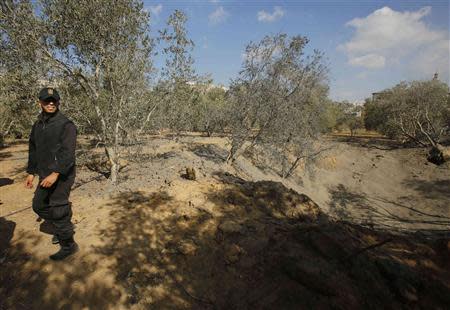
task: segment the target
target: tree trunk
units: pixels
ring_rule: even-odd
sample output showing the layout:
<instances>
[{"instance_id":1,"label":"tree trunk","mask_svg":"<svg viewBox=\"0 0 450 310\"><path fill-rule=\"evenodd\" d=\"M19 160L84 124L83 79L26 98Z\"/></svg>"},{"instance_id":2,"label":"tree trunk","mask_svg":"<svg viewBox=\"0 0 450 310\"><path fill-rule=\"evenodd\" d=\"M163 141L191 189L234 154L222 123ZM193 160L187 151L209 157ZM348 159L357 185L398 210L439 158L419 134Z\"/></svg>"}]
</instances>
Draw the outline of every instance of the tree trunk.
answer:
<instances>
[{"instance_id":1,"label":"tree trunk","mask_svg":"<svg viewBox=\"0 0 450 310\"><path fill-rule=\"evenodd\" d=\"M235 149L232 147L228 154L227 158L226 159L226 163L230 163L230 161L234 161Z\"/></svg>"},{"instance_id":2,"label":"tree trunk","mask_svg":"<svg viewBox=\"0 0 450 310\"><path fill-rule=\"evenodd\" d=\"M110 179L113 184L117 184L119 168L119 160L118 156L113 147L109 146L110 147L105 147L105 149L110 165Z\"/></svg>"},{"instance_id":3,"label":"tree trunk","mask_svg":"<svg viewBox=\"0 0 450 310\"><path fill-rule=\"evenodd\" d=\"M114 162L111 164L110 175L111 181L113 184L117 184L118 177L119 165L118 163Z\"/></svg>"},{"instance_id":4,"label":"tree trunk","mask_svg":"<svg viewBox=\"0 0 450 310\"><path fill-rule=\"evenodd\" d=\"M242 144L243 143L233 141L232 144L232 146L228 154L226 161L227 164L231 162L234 162L236 158L236 155Z\"/></svg>"},{"instance_id":5,"label":"tree trunk","mask_svg":"<svg viewBox=\"0 0 450 310\"><path fill-rule=\"evenodd\" d=\"M1 130L0 133L0 148L4 147L4 142L6 137L11 129L13 124L14 124L14 121L11 121L5 130Z\"/></svg>"}]
</instances>

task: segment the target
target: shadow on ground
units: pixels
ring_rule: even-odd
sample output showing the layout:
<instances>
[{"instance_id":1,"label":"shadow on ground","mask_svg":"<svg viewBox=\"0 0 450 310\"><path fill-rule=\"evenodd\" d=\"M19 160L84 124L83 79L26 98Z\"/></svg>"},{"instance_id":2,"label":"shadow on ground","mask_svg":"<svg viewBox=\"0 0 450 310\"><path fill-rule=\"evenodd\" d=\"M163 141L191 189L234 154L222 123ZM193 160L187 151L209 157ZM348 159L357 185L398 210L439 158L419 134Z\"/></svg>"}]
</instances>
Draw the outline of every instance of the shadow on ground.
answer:
<instances>
[{"instance_id":1,"label":"shadow on ground","mask_svg":"<svg viewBox=\"0 0 450 310\"><path fill-rule=\"evenodd\" d=\"M10 152L1 152L0 155L0 160L2 160L12 157L12 153ZM1 151L1 147L0 149Z\"/></svg>"},{"instance_id":2,"label":"shadow on ground","mask_svg":"<svg viewBox=\"0 0 450 310\"><path fill-rule=\"evenodd\" d=\"M211 144L192 144L189 146L189 150L193 152L196 155L207 160L213 161L215 163L220 164L226 161L227 156L227 152L223 149L215 145Z\"/></svg>"},{"instance_id":3,"label":"shadow on ground","mask_svg":"<svg viewBox=\"0 0 450 310\"><path fill-rule=\"evenodd\" d=\"M405 185L410 187L418 192L425 197L431 199L436 199L444 197L450 199L450 179L444 180L440 180L428 181L412 179L414 180L405 181Z\"/></svg>"},{"instance_id":4,"label":"shadow on ground","mask_svg":"<svg viewBox=\"0 0 450 310\"><path fill-rule=\"evenodd\" d=\"M40 238L30 234L20 233L13 244L11 240L14 233L15 223L0 217L0 309L81 309L85 308L96 309L111 309L117 302L120 296L118 291L112 287L106 285L99 280L92 277L97 268L97 264L86 260L80 255L64 263L54 263L46 259L40 259L29 253L26 249L25 243L36 245L46 242Z\"/></svg>"},{"instance_id":5,"label":"shadow on ground","mask_svg":"<svg viewBox=\"0 0 450 310\"><path fill-rule=\"evenodd\" d=\"M216 182L200 190L205 199L196 201L178 201L165 190L150 194L137 191L122 192L112 199L108 207L110 224L99 232L103 242L92 246L94 260L84 252L62 263L53 263L30 254L26 249L50 241L22 232L15 232L15 222L0 218L0 309L110 309L117 308L156 309L399 309L407 308L428 309L444 309L450 302L450 269L449 238L428 239L417 235L394 235L341 221L332 220L321 212L317 205L307 197L285 187L281 183L266 181L250 182L226 173L215 173ZM364 198L338 187L335 199L340 203L365 203Z\"/></svg>"},{"instance_id":6,"label":"shadow on ground","mask_svg":"<svg viewBox=\"0 0 450 310\"><path fill-rule=\"evenodd\" d=\"M333 141L345 143L354 146L368 148L378 149L387 151L409 147L415 147L412 145L402 144L401 142L384 137L358 136L360 135L351 136L343 134L334 134L329 136L329 139L333 140Z\"/></svg>"},{"instance_id":7,"label":"shadow on ground","mask_svg":"<svg viewBox=\"0 0 450 310\"><path fill-rule=\"evenodd\" d=\"M205 193L207 199L201 204L177 201L165 191L149 195L138 191L119 194L110 205L112 227L102 231L105 243L94 250L100 254L115 258L115 263L109 267L116 282L125 288L127 307L166 309L310 309L314 308L367 309L414 307L425 309L444 308L450 301L448 251L447 238L430 241L413 236L396 236L340 221L331 221L306 195L301 195L273 181L249 182L230 174L218 173L214 177L223 185ZM358 201L358 197L342 198Z\"/></svg>"},{"instance_id":8,"label":"shadow on ground","mask_svg":"<svg viewBox=\"0 0 450 310\"><path fill-rule=\"evenodd\" d=\"M347 221L360 223L366 226L398 232L407 230L407 227L414 228L425 233L429 230L448 237L450 236L448 229L450 226L450 216L445 216L445 211L438 214L421 210L413 203L408 201L401 202L397 201L391 201L381 197L369 197L351 190L342 184L329 189L330 197L330 211L333 216L339 219ZM433 190L428 189L429 198L439 194L440 187L432 186ZM426 229L418 228L417 224L430 227Z\"/></svg>"},{"instance_id":9,"label":"shadow on ground","mask_svg":"<svg viewBox=\"0 0 450 310\"><path fill-rule=\"evenodd\" d=\"M12 184L14 183L14 180L9 178L0 178L0 187Z\"/></svg>"}]
</instances>

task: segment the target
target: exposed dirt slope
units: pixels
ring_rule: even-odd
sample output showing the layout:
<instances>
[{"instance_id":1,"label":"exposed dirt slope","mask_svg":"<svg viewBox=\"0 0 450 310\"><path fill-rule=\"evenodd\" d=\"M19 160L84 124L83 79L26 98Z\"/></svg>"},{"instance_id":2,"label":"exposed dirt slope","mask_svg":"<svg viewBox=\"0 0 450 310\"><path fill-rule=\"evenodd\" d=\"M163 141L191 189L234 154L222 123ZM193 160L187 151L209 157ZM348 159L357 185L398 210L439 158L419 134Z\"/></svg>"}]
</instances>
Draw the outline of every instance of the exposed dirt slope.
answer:
<instances>
[{"instance_id":1,"label":"exposed dirt slope","mask_svg":"<svg viewBox=\"0 0 450 310\"><path fill-rule=\"evenodd\" d=\"M8 178L0 188L0 286L0 309L146 309L150 308L161 309L307 309L316 308L359 309L402 308L444 309L450 302L450 240L445 233L427 235L405 232L400 235L334 220L323 211L328 211L327 198L319 206L300 192L299 187L307 188L310 176L303 175L303 185L298 184L302 171L292 180L281 184L273 173L255 168L248 159L242 159L233 167L222 165L223 140L186 137L179 141L155 138L143 149L144 159L128 163L122 174L125 178L119 188L115 188L97 174L85 168L80 168L77 185L72 197L77 228L76 238L82 250L67 262L59 263L48 262L47 256L57 248L50 243L51 235L40 232L51 232L51 226L37 221L30 209L15 213L29 206L33 192L24 189L22 185L26 146L18 145L2 150L0 165L2 180ZM190 181L180 177L185 166L196 167L197 181ZM315 178L328 171L334 172L327 166L319 166ZM435 193L435 201L449 197ZM331 154L322 164L333 161ZM344 144L344 149L353 148Z\"/></svg>"}]
</instances>

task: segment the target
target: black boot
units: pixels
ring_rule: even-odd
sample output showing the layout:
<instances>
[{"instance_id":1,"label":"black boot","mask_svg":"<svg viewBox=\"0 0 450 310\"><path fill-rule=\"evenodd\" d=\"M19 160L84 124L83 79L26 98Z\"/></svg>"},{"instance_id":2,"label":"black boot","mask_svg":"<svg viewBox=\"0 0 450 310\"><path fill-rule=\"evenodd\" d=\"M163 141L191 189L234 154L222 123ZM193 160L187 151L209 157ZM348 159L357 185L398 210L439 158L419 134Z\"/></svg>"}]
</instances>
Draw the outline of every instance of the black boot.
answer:
<instances>
[{"instance_id":1,"label":"black boot","mask_svg":"<svg viewBox=\"0 0 450 310\"><path fill-rule=\"evenodd\" d=\"M59 240L56 234L54 236L53 234L52 240L52 244L58 244L59 242Z\"/></svg>"},{"instance_id":2,"label":"black boot","mask_svg":"<svg viewBox=\"0 0 450 310\"><path fill-rule=\"evenodd\" d=\"M64 240L60 240L60 246L61 246L60 250L56 253L52 255L50 255L50 259L57 261L62 260L71 255L75 254L79 249L72 236L70 239Z\"/></svg>"}]
</instances>

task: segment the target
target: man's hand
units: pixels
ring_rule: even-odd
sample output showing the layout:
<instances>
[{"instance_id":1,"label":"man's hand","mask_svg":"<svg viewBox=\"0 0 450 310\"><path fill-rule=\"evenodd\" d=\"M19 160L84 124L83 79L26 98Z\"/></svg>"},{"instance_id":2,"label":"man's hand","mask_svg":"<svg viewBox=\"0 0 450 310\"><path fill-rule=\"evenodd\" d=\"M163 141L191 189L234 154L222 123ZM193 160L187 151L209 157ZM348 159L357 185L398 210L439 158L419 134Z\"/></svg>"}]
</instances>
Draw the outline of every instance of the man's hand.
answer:
<instances>
[{"instance_id":1,"label":"man's hand","mask_svg":"<svg viewBox=\"0 0 450 310\"><path fill-rule=\"evenodd\" d=\"M25 186L26 188L31 189L33 186L34 175L30 174L29 174L26 179Z\"/></svg>"},{"instance_id":2,"label":"man's hand","mask_svg":"<svg viewBox=\"0 0 450 310\"><path fill-rule=\"evenodd\" d=\"M52 173L41 181L40 186L45 187L43 188L48 188L52 186L57 180L59 175L60 174L56 172L52 172Z\"/></svg>"}]
</instances>

